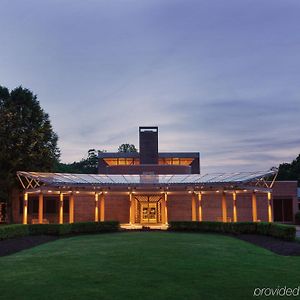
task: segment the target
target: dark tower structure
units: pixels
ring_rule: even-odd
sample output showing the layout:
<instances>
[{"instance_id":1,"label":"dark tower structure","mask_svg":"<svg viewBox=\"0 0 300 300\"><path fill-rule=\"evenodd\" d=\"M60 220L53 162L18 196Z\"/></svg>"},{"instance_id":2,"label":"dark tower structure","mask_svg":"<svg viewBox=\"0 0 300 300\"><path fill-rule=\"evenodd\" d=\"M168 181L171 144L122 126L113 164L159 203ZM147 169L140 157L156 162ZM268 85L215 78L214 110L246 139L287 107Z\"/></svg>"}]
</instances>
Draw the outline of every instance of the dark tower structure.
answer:
<instances>
[{"instance_id":1,"label":"dark tower structure","mask_svg":"<svg viewBox=\"0 0 300 300\"><path fill-rule=\"evenodd\" d=\"M140 164L158 164L158 127L139 127L139 140L140 160Z\"/></svg>"},{"instance_id":2,"label":"dark tower structure","mask_svg":"<svg viewBox=\"0 0 300 300\"><path fill-rule=\"evenodd\" d=\"M200 156L199 152L158 152L158 127L148 126L139 127L139 152L99 152L98 155L99 160L98 165L98 174L163 174L167 175L182 174L200 174Z\"/></svg>"}]
</instances>

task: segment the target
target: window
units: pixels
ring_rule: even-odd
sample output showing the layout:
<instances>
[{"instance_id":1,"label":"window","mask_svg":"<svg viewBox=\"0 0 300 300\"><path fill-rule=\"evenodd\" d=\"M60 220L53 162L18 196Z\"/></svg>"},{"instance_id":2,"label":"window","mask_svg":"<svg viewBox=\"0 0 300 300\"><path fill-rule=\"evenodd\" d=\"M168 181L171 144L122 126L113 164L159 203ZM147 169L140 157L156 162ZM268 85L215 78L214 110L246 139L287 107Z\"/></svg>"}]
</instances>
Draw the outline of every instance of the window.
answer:
<instances>
[{"instance_id":1,"label":"window","mask_svg":"<svg viewBox=\"0 0 300 300\"><path fill-rule=\"evenodd\" d=\"M103 160L110 166L121 165L139 165L139 159L137 158L107 158Z\"/></svg>"},{"instance_id":2,"label":"window","mask_svg":"<svg viewBox=\"0 0 300 300\"><path fill-rule=\"evenodd\" d=\"M179 158L173 157L175 158L159 158L159 164L170 165L183 165L190 166L194 159L192 158Z\"/></svg>"}]
</instances>

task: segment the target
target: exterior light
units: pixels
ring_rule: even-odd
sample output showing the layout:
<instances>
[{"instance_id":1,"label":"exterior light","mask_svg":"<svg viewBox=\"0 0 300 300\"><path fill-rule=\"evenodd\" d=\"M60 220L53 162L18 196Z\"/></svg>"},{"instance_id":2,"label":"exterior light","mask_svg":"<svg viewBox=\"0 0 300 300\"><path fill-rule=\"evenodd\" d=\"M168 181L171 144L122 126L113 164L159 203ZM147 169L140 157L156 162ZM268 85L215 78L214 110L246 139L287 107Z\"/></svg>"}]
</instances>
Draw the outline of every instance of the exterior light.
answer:
<instances>
[{"instance_id":1,"label":"exterior light","mask_svg":"<svg viewBox=\"0 0 300 300\"><path fill-rule=\"evenodd\" d=\"M217 190L216 193L219 193L221 191Z\"/></svg>"},{"instance_id":2,"label":"exterior light","mask_svg":"<svg viewBox=\"0 0 300 300\"><path fill-rule=\"evenodd\" d=\"M48 189L48 193L51 193L53 191L49 190Z\"/></svg>"},{"instance_id":3,"label":"exterior light","mask_svg":"<svg viewBox=\"0 0 300 300\"><path fill-rule=\"evenodd\" d=\"M105 191L104 194L107 194L109 192Z\"/></svg>"},{"instance_id":4,"label":"exterior light","mask_svg":"<svg viewBox=\"0 0 300 300\"><path fill-rule=\"evenodd\" d=\"M76 194L79 194L79 191L76 191Z\"/></svg>"},{"instance_id":5,"label":"exterior light","mask_svg":"<svg viewBox=\"0 0 300 300\"><path fill-rule=\"evenodd\" d=\"M192 193L193 192L189 190L188 193Z\"/></svg>"}]
</instances>

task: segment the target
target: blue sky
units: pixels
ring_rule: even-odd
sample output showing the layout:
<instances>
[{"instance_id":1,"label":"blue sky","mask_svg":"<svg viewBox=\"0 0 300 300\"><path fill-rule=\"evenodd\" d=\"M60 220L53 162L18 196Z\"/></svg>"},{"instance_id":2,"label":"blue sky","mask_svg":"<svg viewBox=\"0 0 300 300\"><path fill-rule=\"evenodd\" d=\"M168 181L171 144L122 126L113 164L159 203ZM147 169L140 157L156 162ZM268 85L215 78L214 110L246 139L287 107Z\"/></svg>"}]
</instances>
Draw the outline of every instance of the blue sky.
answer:
<instances>
[{"instance_id":1,"label":"blue sky","mask_svg":"<svg viewBox=\"0 0 300 300\"><path fill-rule=\"evenodd\" d=\"M69 162L81 159L92 148L114 151L121 143L128 142L138 145L138 126L158 125L160 132L160 151L200 151L202 172L267 169L280 163L292 161L300 152L300 0L209 0L204 1L182 0L58 0L28 1L2 0L0 14L0 84L12 88L22 85L37 94L43 108L49 113L54 130L58 133L63 162Z\"/></svg>"}]
</instances>

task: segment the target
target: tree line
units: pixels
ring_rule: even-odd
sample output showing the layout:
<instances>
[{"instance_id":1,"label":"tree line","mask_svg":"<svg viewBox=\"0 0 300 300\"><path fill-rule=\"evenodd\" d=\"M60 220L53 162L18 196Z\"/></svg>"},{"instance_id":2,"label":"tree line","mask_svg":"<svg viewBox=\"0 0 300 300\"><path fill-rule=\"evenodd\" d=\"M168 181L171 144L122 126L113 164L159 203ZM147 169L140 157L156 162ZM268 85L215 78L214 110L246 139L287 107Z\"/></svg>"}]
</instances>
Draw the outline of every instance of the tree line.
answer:
<instances>
[{"instance_id":1,"label":"tree line","mask_svg":"<svg viewBox=\"0 0 300 300\"><path fill-rule=\"evenodd\" d=\"M59 162L55 165L54 170L55 172L68 173L74 173L93 174L97 174L98 172L98 152L108 152L105 150L101 150L89 149L87 153L87 157L83 158L79 161L75 161L72 163L65 163ZM137 152L135 145L126 143L125 144L121 144L118 148L118 152Z\"/></svg>"}]
</instances>

